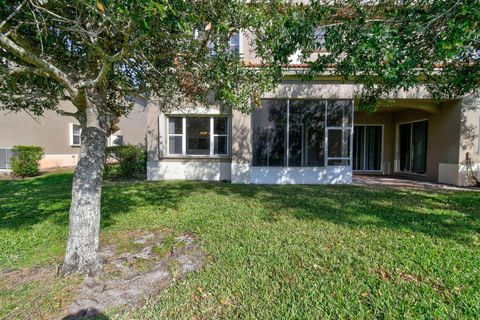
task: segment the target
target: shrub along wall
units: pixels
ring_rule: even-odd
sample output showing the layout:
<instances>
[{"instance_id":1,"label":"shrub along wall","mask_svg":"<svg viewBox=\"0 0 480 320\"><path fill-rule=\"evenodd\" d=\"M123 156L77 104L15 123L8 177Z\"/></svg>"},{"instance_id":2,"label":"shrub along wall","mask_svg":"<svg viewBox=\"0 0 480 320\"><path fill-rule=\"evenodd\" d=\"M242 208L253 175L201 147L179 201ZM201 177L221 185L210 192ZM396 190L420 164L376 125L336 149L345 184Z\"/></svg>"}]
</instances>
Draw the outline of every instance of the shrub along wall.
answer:
<instances>
[{"instance_id":1,"label":"shrub along wall","mask_svg":"<svg viewBox=\"0 0 480 320\"><path fill-rule=\"evenodd\" d=\"M44 152L43 148L39 146L23 146L19 145L13 147L13 152L15 155L11 161L11 167L14 175L22 177L29 177L38 175L40 166L39 162L43 156Z\"/></svg>"},{"instance_id":2,"label":"shrub along wall","mask_svg":"<svg viewBox=\"0 0 480 320\"><path fill-rule=\"evenodd\" d=\"M105 175L109 176L116 175L128 178L136 177L144 175L146 172L146 164L147 160L146 147L139 145L138 146L132 145L125 145L123 146L114 146L106 148L106 152Z\"/></svg>"}]
</instances>

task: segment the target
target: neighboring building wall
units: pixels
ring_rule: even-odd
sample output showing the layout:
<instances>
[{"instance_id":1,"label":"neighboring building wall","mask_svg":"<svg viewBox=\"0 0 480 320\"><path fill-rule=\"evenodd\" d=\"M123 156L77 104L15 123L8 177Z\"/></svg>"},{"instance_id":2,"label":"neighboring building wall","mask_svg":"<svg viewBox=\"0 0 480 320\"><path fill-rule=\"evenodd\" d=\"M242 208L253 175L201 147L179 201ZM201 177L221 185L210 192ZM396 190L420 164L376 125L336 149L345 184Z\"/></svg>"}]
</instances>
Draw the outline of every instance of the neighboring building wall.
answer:
<instances>
[{"instance_id":1,"label":"neighboring building wall","mask_svg":"<svg viewBox=\"0 0 480 320\"><path fill-rule=\"evenodd\" d=\"M147 112L144 106L136 105L127 117L121 117L117 125L121 131L113 133L116 135L123 135L123 144L142 145L146 146L146 126Z\"/></svg>"},{"instance_id":2,"label":"neighboring building wall","mask_svg":"<svg viewBox=\"0 0 480 320\"><path fill-rule=\"evenodd\" d=\"M45 155L40 164L42 169L71 166L75 166L78 159L79 146L70 146L70 124L78 124L77 120L73 117L61 116L54 111L46 111L43 116L33 118L24 111L16 112L2 112L0 115L0 148L11 148L16 145L35 145L43 147ZM129 118L122 117L117 125L122 129L114 134L124 136L124 143L137 144L145 144L146 128L145 130L146 118L146 113L143 106L136 105ZM68 102L60 102L60 108L66 111L73 111L74 107Z\"/></svg>"}]
</instances>

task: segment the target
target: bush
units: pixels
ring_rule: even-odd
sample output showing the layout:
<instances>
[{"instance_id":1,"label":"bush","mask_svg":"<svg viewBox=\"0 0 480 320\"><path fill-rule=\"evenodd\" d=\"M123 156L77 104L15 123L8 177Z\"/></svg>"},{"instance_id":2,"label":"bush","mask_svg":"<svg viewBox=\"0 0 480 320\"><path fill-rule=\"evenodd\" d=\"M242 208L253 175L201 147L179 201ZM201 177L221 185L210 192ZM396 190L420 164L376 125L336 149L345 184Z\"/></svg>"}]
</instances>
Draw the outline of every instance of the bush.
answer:
<instances>
[{"instance_id":1,"label":"bush","mask_svg":"<svg viewBox=\"0 0 480 320\"><path fill-rule=\"evenodd\" d=\"M44 155L44 151L42 147L36 146L14 146L13 149L14 156L11 162L11 167L14 175L22 177L29 177L34 176L39 174L39 162Z\"/></svg>"},{"instance_id":2,"label":"bush","mask_svg":"<svg viewBox=\"0 0 480 320\"><path fill-rule=\"evenodd\" d=\"M105 175L111 175L115 173L123 177L129 178L142 175L146 173L146 163L147 157L146 150L144 146L125 145L123 146L106 147L106 156Z\"/></svg>"}]
</instances>

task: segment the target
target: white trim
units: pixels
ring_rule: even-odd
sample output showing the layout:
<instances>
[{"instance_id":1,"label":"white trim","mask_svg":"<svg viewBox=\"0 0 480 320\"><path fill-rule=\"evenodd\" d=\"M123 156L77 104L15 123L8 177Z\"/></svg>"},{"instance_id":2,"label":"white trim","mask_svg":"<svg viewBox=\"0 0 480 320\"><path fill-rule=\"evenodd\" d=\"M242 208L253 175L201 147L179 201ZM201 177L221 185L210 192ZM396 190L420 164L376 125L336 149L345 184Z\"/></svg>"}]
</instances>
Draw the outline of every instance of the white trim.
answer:
<instances>
[{"instance_id":1,"label":"white trim","mask_svg":"<svg viewBox=\"0 0 480 320\"><path fill-rule=\"evenodd\" d=\"M352 173L351 166L331 166L327 167L250 167L250 183L255 184L351 184L352 180Z\"/></svg>"},{"instance_id":2,"label":"white trim","mask_svg":"<svg viewBox=\"0 0 480 320\"><path fill-rule=\"evenodd\" d=\"M243 42L244 42L243 40L244 34L241 28L238 32L239 36L239 53L238 51L240 58L242 58L244 53L243 50Z\"/></svg>"},{"instance_id":3,"label":"white trim","mask_svg":"<svg viewBox=\"0 0 480 320\"><path fill-rule=\"evenodd\" d=\"M479 116L478 126L477 141L477 154L480 155L480 118Z\"/></svg>"},{"instance_id":4,"label":"white trim","mask_svg":"<svg viewBox=\"0 0 480 320\"><path fill-rule=\"evenodd\" d=\"M184 115L170 114L165 116L167 126L166 127L166 151L164 154L163 158L175 158L180 156L183 158L199 158L197 157L206 158L210 157L213 158L226 158L230 157L231 151L231 142L230 127L231 123L230 116L226 114L192 114ZM201 117L209 119L209 153L205 155L193 155L187 154L187 139L186 135L187 131L187 117ZM227 141L227 154L214 154L214 140L215 136L222 136L226 137ZM170 136L182 136L182 154L170 154L169 150ZM169 120L169 119L173 118L182 118L182 134L169 134ZM227 121L226 126L226 134L214 134L214 118L226 118Z\"/></svg>"},{"instance_id":5,"label":"white trim","mask_svg":"<svg viewBox=\"0 0 480 320\"><path fill-rule=\"evenodd\" d=\"M352 114L351 118L350 135L350 160L349 164L353 171L353 141L354 129L355 123L354 125L355 119L355 103L353 99L352 99L351 105L352 103L352 111L351 109ZM382 138L383 136L383 131L382 133Z\"/></svg>"},{"instance_id":6,"label":"white trim","mask_svg":"<svg viewBox=\"0 0 480 320\"><path fill-rule=\"evenodd\" d=\"M210 156L213 156L214 152L214 121L212 117L210 117L209 120L209 152Z\"/></svg>"},{"instance_id":7,"label":"white trim","mask_svg":"<svg viewBox=\"0 0 480 320\"><path fill-rule=\"evenodd\" d=\"M285 153L286 161L283 163L286 164L286 167L289 167L289 157L290 151L289 153L290 145L290 103L290 99L287 99L287 107L286 126L286 148ZM303 144L302 147L303 149Z\"/></svg>"},{"instance_id":8,"label":"white trim","mask_svg":"<svg viewBox=\"0 0 480 320\"><path fill-rule=\"evenodd\" d=\"M159 158L163 158L166 154L165 147L166 149L166 141L168 141L168 134L165 138L165 131L166 133L165 126L166 118L164 114L165 113L161 113L158 118L158 133L157 131L159 142L159 151L158 149L159 154Z\"/></svg>"},{"instance_id":9,"label":"white trim","mask_svg":"<svg viewBox=\"0 0 480 320\"><path fill-rule=\"evenodd\" d=\"M186 154L187 145L186 138L186 117L182 117L182 155L185 156ZM168 148L167 150L167 154L170 155L169 150ZM166 129L169 130L169 128Z\"/></svg>"},{"instance_id":10,"label":"white trim","mask_svg":"<svg viewBox=\"0 0 480 320\"><path fill-rule=\"evenodd\" d=\"M190 180L213 181L231 181L231 161L191 161L191 159L177 159L179 160L147 162L147 180Z\"/></svg>"}]
</instances>

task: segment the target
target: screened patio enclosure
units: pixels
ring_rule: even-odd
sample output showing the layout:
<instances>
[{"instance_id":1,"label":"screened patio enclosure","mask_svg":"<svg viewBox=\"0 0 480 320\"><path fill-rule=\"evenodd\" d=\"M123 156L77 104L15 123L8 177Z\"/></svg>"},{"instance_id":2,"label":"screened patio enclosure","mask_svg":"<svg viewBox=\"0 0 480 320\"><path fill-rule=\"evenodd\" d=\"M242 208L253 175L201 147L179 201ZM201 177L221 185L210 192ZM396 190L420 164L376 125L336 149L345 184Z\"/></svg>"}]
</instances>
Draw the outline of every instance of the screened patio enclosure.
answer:
<instances>
[{"instance_id":1,"label":"screened patio enclosure","mask_svg":"<svg viewBox=\"0 0 480 320\"><path fill-rule=\"evenodd\" d=\"M262 107L256 110L252 116L253 142L253 157L252 166L257 167L314 167L351 166L353 121L353 100L306 100L284 99L267 99L262 101Z\"/></svg>"}]
</instances>

